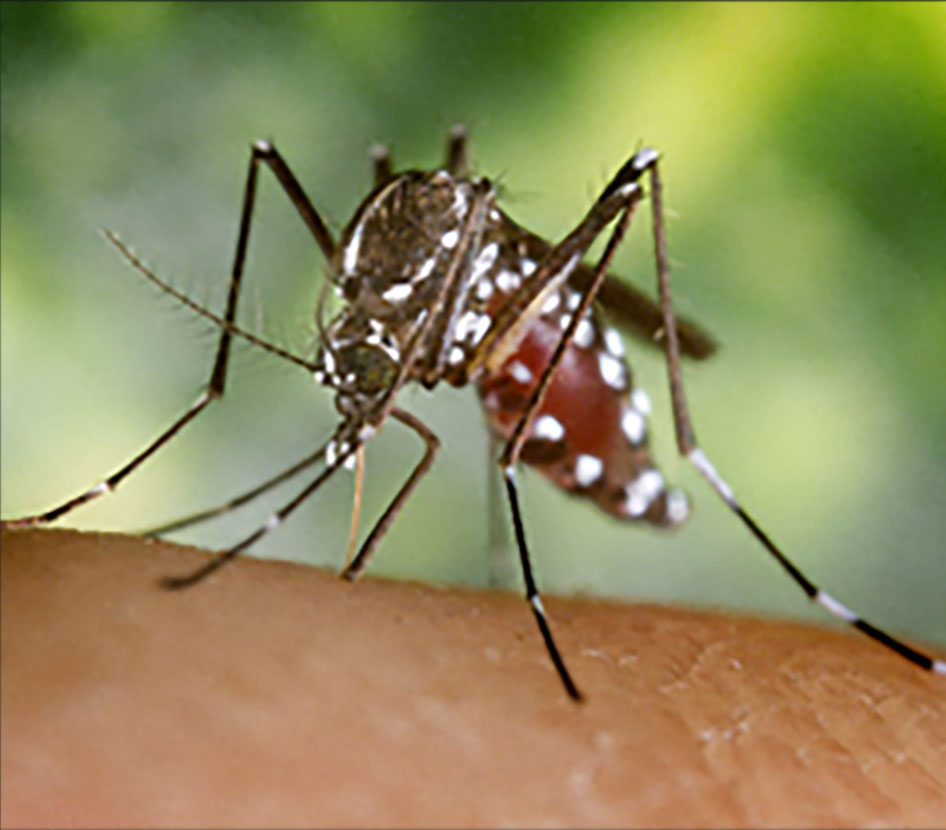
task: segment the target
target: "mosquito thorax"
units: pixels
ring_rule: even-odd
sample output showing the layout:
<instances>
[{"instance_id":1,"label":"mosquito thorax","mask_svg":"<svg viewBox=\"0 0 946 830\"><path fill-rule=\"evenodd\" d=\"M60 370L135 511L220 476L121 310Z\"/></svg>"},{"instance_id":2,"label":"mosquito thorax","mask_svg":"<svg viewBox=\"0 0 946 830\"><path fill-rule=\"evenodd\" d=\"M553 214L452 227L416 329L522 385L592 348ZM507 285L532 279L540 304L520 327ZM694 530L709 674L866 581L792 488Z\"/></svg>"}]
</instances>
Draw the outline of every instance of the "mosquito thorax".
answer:
<instances>
[{"instance_id":1,"label":"mosquito thorax","mask_svg":"<svg viewBox=\"0 0 946 830\"><path fill-rule=\"evenodd\" d=\"M366 315L385 324L396 334L411 326L436 298L441 281L449 266L470 211L476 185L471 180L454 176L442 169L430 172L410 172L399 175L370 194L361 205L341 236L329 275L343 299Z\"/></svg>"},{"instance_id":2,"label":"mosquito thorax","mask_svg":"<svg viewBox=\"0 0 946 830\"><path fill-rule=\"evenodd\" d=\"M444 280L456 258L463 233L471 224L470 213L477 193L487 192L487 204L492 202L491 185L485 180L475 181L453 175L443 169L426 172L412 171L399 175L380 186L367 196L342 234L329 268L329 276L343 307L323 330L323 340L317 360L316 380L337 389L336 407L347 416L369 417L396 380L411 338L428 315L444 313L437 305Z\"/></svg>"}]
</instances>

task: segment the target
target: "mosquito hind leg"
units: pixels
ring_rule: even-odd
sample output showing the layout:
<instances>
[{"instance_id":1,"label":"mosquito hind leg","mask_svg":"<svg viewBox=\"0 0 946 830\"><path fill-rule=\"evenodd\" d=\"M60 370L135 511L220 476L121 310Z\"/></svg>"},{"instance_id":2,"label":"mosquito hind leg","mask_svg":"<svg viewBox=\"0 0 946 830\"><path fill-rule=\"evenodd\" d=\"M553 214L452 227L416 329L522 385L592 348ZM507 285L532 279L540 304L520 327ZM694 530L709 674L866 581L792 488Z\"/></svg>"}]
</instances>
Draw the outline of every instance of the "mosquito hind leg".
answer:
<instances>
[{"instance_id":1,"label":"mosquito hind leg","mask_svg":"<svg viewBox=\"0 0 946 830\"><path fill-rule=\"evenodd\" d=\"M281 184L309 228L326 257L330 259L335 247L331 234L289 168L274 147L267 142L260 141L253 145L246 180L238 235L231 274L223 328L207 386L190 407L166 430L121 468L90 489L43 513L2 522L2 527L24 527L49 523L69 513L80 506L116 489L122 481L177 434L213 401L221 397L225 391L233 325L235 320L255 200L258 168L261 162L267 164ZM105 233L108 238L124 249L112 234Z\"/></svg>"},{"instance_id":2,"label":"mosquito hind leg","mask_svg":"<svg viewBox=\"0 0 946 830\"><path fill-rule=\"evenodd\" d=\"M664 341L676 437L679 452L694 465L726 504L808 597L831 614L923 669L946 675L946 661L935 659L915 649L868 622L811 581L781 550L740 503L730 485L722 478L697 442L683 387L679 344L672 301L663 217L662 191L656 152L649 164L653 221L653 232L660 304L663 316Z\"/></svg>"}]
</instances>

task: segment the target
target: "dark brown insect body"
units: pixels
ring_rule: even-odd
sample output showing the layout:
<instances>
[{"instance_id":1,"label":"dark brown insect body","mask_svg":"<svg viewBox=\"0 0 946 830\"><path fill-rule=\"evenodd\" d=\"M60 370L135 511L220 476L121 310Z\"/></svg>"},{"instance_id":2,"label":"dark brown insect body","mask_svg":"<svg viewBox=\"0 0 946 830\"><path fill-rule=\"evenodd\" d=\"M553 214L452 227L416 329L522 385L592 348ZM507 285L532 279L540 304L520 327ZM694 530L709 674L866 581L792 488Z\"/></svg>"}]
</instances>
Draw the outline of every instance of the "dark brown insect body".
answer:
<instances>
[{"instance_id":1,"label":"dark brown insect body","mask_svg":"<svg viewBox=\"0 0 946 830\"><path fill-rule=\"evenodd\" d=\"M226 311L219 317L173 289L148 269L112 234L105 234L145 277L223 329L207 389L175 423L127 464L93 488L47 512L4 523L19 526L47 523L112 489L224 392L231 340L236 335L311 371L317 381L333 389L341 421L331 440L294 466L237 498L153 531L161 534L226 512L322 461L325 468L261 528L190 575L163 580L164 588L182 588L200 581L278 525L354 455L390 416L413 430L425 442L425 453L341 575L355 578L437 454L439 440L419 419L396 406L397 393L406 383L476 385L492 432L505 443L500 459L527 595L551 659L570 697L581 698L555 644L533 576L515 477L518 461L533 465L558 486L588 499L612 516L664 526L683 521L689 502L681 491L667 487L646 446L649 399L635 388L620 335L604 323L603 310L631 333L661 344L666 353L678 448L811 600L921 667L946 675L946 663L923 654L869 624L801 574L753 520L698 445L687 408L680 371L681 354L701 358L713 352L713 342L689 322L676 320L670 296L657 152L644 148L631 156L576 227L555 246L521 228L498 207L492 183L467 173L465 132L453 130L443 169L393 174L386 150L375 155L375 186L336 242L289 168L274 147L263 141L253 146ZM322 341L315 361L302 359L241 329L235 322L260 162L272 169L324 254L341 307L329 321L323 321L324 292L316 315ZM644 193L641 181L646 175L650 182L659 295L658 304L607 274L607 268ZM592 242L613 224L605 251L594 268L581 262Z\"/></svg>"},{"instance_id":2,"label":"dark brown insect body","mask_svg":"<svg viewBox=\"0 0 946 830\"><path fill-rule=\"evenodd\" d=\"M577 262L573 259L537 293L528 289L539 264L551 246L515 225L496 205L490 185L440 171L398 175L367 198L342 234L329 274L346 305L325 329L317 378L336 389L339 412L369 423L402 367L407 378L431 388L442 380L457 387L476 382L494 432L502 439L509 440L582 297L567 281ZM667 490L647 451L646 421L650 403L644 390L632 391L632 378L618 331L602 324L600 311L592 307L581 318L534 418L532 432L522 446L521 461L534 465L559 486L593 499L602 509L620 518L643 519L660 525L680 522L687 515L687 499L680 490ZM402 356L429 314L434 317L415 362L403 368ZM451 269L460 265L455 290L441 308L437 297ZM470 245L458 254L457 250L468 226Z\"/></svg>"}]
</instances>

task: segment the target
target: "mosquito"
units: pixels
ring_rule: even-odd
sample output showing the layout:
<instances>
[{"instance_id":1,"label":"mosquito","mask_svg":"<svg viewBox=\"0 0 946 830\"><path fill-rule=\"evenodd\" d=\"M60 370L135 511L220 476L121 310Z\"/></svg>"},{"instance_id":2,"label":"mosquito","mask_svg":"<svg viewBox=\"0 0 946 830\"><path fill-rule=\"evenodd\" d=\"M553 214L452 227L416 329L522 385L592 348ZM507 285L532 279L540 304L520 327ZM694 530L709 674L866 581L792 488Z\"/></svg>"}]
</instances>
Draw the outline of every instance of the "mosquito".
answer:
<instances>
[{"instance_id":1,"label":"mosquito","mask_svg":"<svg viewBox=\"0 0 946 830\"><path fill-rule=\"evenodd\" d=\"M946 675L946 661L934 659L877 628L808 579L749 514L697 442L680 374L682 356L703 359L714 352L714 341L692 322L677 318L672 304L658 153L649 147L633 152L573 230L554 245L515 223L498 204L494 183L469 171L467 131L460 125L449 131L445 163L434 170L394 171L389 151L377 147L373 154L374 185L336 241L286 162L272 144L261 140L252 146L226 306L222 316L202 307L157 276L110 230L103 233L147 280L220 328L220 340L206 389L180 417L129 462L94 487L44 513L4 522L5 528L47 524L114 489L225 392L231 341L239 337L309 371L317 382L333 390L340 421L328 441L288 469L231 501L156 529L153 534L166 533L229 511L319 463L322 471L258 529L193 572L163 579L162 586L173 591L199 583L278 526L340 468L352 466L363 447L390 418L415 433L423 443L424 453L340 575L350 581L359 576L395 518L434 461L441 442L427 424L397 405L397 395L407 383L477 387L491 433L503 446L498 456L528 601L549 656L570 699L583 700L553 636L533 573L516 477L519 462L535 467L556 485L620 519L667 527L682 523L690 512L687 495L667 484L648 450L648 394L635 386L620 334L605 323L605 313L629 332L664 347L677 448L812 602L923 669ZM314 359L306 359L259 338L235 322L261 164L273 173L326 258L327 276L315 311L320 342ZM657 302L608 273L609 266L644 196L648 184L658 290ZM594 267L581 261L594 241L610 227L604 250ZM329 287L339 296L339 311L326 321L325 300Z\"/></svg>"}]
</instances>

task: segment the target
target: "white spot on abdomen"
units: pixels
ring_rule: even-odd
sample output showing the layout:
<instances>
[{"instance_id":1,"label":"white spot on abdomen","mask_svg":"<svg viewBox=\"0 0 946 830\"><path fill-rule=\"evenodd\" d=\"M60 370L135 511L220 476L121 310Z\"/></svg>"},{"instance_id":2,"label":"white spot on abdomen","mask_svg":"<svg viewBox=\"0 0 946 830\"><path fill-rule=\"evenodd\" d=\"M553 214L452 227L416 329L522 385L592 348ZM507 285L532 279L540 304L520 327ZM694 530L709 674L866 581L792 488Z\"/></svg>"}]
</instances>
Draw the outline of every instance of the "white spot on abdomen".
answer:
<instances>
[{"instance_id":1,"label":"white spot on abdomen","mask_svg":"<svg viewBox=\"0 0 946 830\"><path fill-rule=\"evenodd\" d=\"M615 329L609 327L605 329L604 334L605 345L608 352L618 358L624 356L624 345L621 337Z\"/></svg>"},{"instance_id":2,"label":"white spot on abdomen","mask_svg":"<svg viewBox=\"0 0 946 830\"><path fill-rule=\"evenodd\" d=\"M518 289L521 284L521 276L516 272L504 269L497 276L495 280L496 287L501 291L505 293L509 293Z\"/></svg>"},{"instance_id":3,"label":"white spot on abdomen","mask_svg":"<svg viewBox=\"0 0 946 830\"><path fill-rule=\"evenodd\" d=\"M683 521L689 516L689 500L684 492L675 488L667 492L666 507L668 520L675 524Z\"/></svg>"},{"instance_id":4,"label":"white spot on abdomen","mask_svg":"<svg viewBox=\"0 0 946 830\"><path fill-rule=\"evenodd\" d=\"M492 242L483 248L474 261L472 271L472 279L476 279L489 271L495 262L500 248L496 242Z\"/></svg>"},{"instance_id":5,"label":"white spot on abdomen","mask_svg":"<svg viewBox=\"0 0 946 830\"><path fill-rule=\"evenodd\" d=\"M455 341L463 341L474 327L480 315L477 311L469 310L459 317L454 334Z\"/></svg>"},{"instance_id":6,"label":"white spot on abdomen","mask_svg":"<svg viewBox=\"0 0 946 830\"><path fill-rule=\"evenodd\" d=\"M542 414L535 422L533 429L533 435L537 438L554 441L561 441L564 437L564 428L560 422L553 416L548 414Z\"/></svg>"},{"instance_id":7,"label":"white spot on abdomen","mask_svg":"<svg viewBox=\"0 0 946 830\"><path fill-rule=\"evenodd\" d=\"M631 404L637 411L644 415L649 415L652 410L651 400L647 392L643 389L636 389L632 392L631 399Z\"/></svg>"},{"instance_id":8,"label":"white spot on abdomen","mask_svg":"<svg viewBox=\"0 0 946 830\"><path fill-rule=\"evenodd\" d=\"M487 276L483 276L478 280L475 291L477 299L484 301L488 300L493 293L494 287L491 279Z\"/></svg>"},{"instance_id":9,"label":"white spot on abdomen","mask_svg":"<svg viewBox=\"0 0 946 830\"><path fill-rule=\"evenodd\" d=\"M492 321L488 314L480 314L471 336L471 341L474 346L481 341L488 331L491 325Z\"/></svg>"},{"instance_id":10,"label":"white spot on abdomen","mask_svg":"<svg viewBox=\"0 0 946 830\"><path fill-rule=\"evenodd\" d=\"M599 370L602 378L607 385L619 391L623 391L626 387L627 383L627 372L623 363L619 360L610 354L603 352L598 355Z\"/></svg>"},{"instance_id":11,"label":"white spot on abdomen","mask_svg":"<svg viewBox=\"0 0 946 830\"><path fill-rule=\"evenodd\" d=\"M509 374L519 383L525 385L532 381L533 375L529 368L520 361L516 360L511 363L508 368Z\"/></svg>"},{"instance_id":12,"label":"white spot on abdomen","mask_svg":"<svg viewBox=\"0 0 946 830\"><path fill-rule=\"evenodd\" d=\"M546 314L551 314L559 307L560 301L560 295L558 292L554 292L545 300L541 308L541 313Z\"/></svg>"},{"instance_id":13,"label":"white spot on abdomen","mask_svg":"<svg viewBox=\"0 0 946 830\"><path fill-rule=\"evenodd\" d=\"M651 469L643 472L632 482L624 487L625 497L624 510L632 517L640 516L645 513L658 494L662 491L664 484L663 476L656 470Z\"/></svg>"},{"instance_id":14,"label":"white spot on abdomen","mask_svg":"<svg viewBox=\"0 0 946 830\"><path fill-rule=\"evenodd\" d=\"M602 460L594 456L586 454L581 454L576 458L575 469L575 475L577 484L582 487L588 487L601 477L604 467Z\"/></svg>"},{"instance_id":15,"label":"white spot on abdomen","mask_svg":"<svg viewBox=\"0 0 946 830\"><path fill-rule=\"evenodd\" d=\"M436 265L436 257L431 257L424 262L417 274L413 279L416 280L422 280L427 278L433 271Z\"/></svg>"},{"instance_id":16,"label":"white spot on abdomen","mask_svg":"<svg viewBox=\"0 0 946 830\"><path fill-rule=\"evenodd\" d=\"M574 343L580 347L585 349L589 348L593 345L595 338L595 330L593 325L588 318L582 318L577 325L574 336Z\"/></svg>"}]
</instances>

